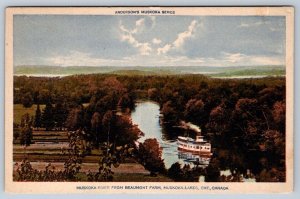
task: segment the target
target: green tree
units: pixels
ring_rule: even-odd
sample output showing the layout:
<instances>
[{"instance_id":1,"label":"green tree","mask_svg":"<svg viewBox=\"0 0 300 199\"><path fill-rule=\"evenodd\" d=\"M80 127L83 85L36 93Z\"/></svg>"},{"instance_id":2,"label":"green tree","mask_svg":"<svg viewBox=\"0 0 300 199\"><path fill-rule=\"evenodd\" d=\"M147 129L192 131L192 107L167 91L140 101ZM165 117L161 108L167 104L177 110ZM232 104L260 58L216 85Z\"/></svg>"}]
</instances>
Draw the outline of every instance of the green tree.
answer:
<instances>
[{"instance_id":1,"label":"green tree","mask_svg":"<svg viewBox=\"0 0 300 199\"><path fill-rule=\"evenodd\" d=\"M221 135L228 130L229 125L228 124L228 117L226 114L226 110L224 105L223 103L219 105L211 110L209 118L209 121L206 126L207 129L215 134L220 135Z\"/></svg>"},{"instance_id":2,"label":"green tree","mask_svg":"<svg viewBox=\"0 0 300 199\"><path fill-rule=\"evenodd\" d=\"M134 102L133 100L128 93L127 93L123 95L120 99L118 103L118 107L119 105L122 109L126 108L130 108L134 107Z\"/></svg>"},{"instance_id":3,"label":"green tree","mask_svg":"<svg viewBox=\"0 0 300 199\"><path fill-rule=\"evenodd\" d=\"M156 88L150 88L149 90L148 88L147 94L148 92L148 97L152 100L157 101L159 96L158 89Z\"/></svg>"},{"instance_id":4,"label":"green tree","mask_svg":"<svg viewBox=\"0 0 300 199\"><path fill-rule=\"evenodd\" d=\"M145 167L145 169L149 170L151 176L156 176L159 172L163 173L165 170L165 166L162 157L162 152L159 145L158 141L154 138L152 139L147 139L143 142L145 143L140 143L138 150L138 152L141 164Z\"/></svg>"},{"instance_id":5,"label":"green tree","mask_svg":"<svg viewBox=\"0 0 300 199\"><path fill-rule=\"evenodd\" d=\"M177 163L172 164L170 168L168 170L168 176L173 179L173 180L177 182L182 181L183 172L182 171L180 163L176 162Z\"/></svg>"},{"instance_id":6,"label":"green tree","mask_svg":"<svg viewBox=\"0 0 300 199\"><path fill-rule=\"evenodd\" d=\"M253 131L251 127L258 127L257 121L258 121L257 113L259 109L258 108L258 104L256 99L242 98L237 101L235 108L232 114L233 114L233 125L242 132L246 135L250 133L254 134L258 131L257 130Z\"/></svg>"},{"instance_id":7,"label":"green tree","mask_svg":"<svg viewBox=\"0 0 300 199\"><path fill-rule=\"evenodd\" d=\"M171 101L167 101L169 102L164 103L161 111L164 117L164 123L168 125L172 125L177 123L179 119L178 117L178 113L176 111L175 106L174 108Z\"/></svg>"},{"instance_id":8,"label":"green tree","mask_svg":"<svg viewBox=\"0 0 300 199\"><path fill-rule=\"evenodd\" d=\"M76 130L82 127L84 127L84 115L83 106L81 105L78 106L72 109L71 110L69 113L67 118L65 124L69 131L70 130Z\"/></svg>"},{"instance_id":9,"label":"green tree","mask_svg":"<svg viewBox=\"0 0 300 199\"><path fill-rule=\"evenodd\" d=\"M68 111L65 103L61 104L63 103L58 102L55 106L53 110L53 113L54 117L53 118L55 123L55 127L59 129L63 129L61 128L64 127L66 119L68 115Z\"/></svg>"},{"instance_id":10,"label":"green tree","mask_svg":"<svg viewBox=\"0 0 300 199\"><path fill-rule=\"evenodd\" d=\"M108 142L112 141L115 136L115 131L112 129L116 126L114 125L115 123L115 117L114 113L110 110L108 110L104 115L102 121L102 123L103 129L106 134L106 138L107 142Z\"/></svg>"},{"instance_id":11,"label":"green tree","mask_svg":"<svg viewBox=\"0 0 300 199\"><path fill-rule=\"evenodd\" d=\"M277 156L277 160L283 159L284 161L285 151L285 137L279 132L275 130L268 130L263 132L263 143L265 150L276 155Z\"/></svg>"},{"instance_id":12,"label":"green tree","mask_svg":"<svg viewBox=\"0 0 300 199\"><path fill-rule=\"evenodd\" d=\"M46 129L46 131L52 130L54 126L54 125L53 108L51 103L49 101L46 105L44 111L43 109L42 120L43 127L47 128Z\"/></svg>"},{"instance_id":13,"label":"green tree","mask_svg":"<svg viewBox=\"0 0 300 199\"><path fill-rule=\"evenodd\" d=\"M137 141L143 134L137 126L138 125L134 125L131 120L130 117L123 115L117 115L116 118L113 130L115 131L114 134L115 135L114 140L116 144L116 145L120 146L126 145L126 144L130 146L135 146L135 141Z\"/></svg>"},{"instance_id":14,"label":"green tree","mask_svg":"<svg viewBox=\"0 0 300 199\"><path fill-rule=\"evenodd\" d=\"M208 166L207 168L206 166L206 171L205 182L219 182L220 180L220 166L219 162L216 158L212 158L209 165Z\"/></svg>"},{"instance_id":15,"label":"green tree","mask_svg":"<svg viewBox=\"0 0 300 199\"><path fill-rule=\"evenodd\" d=\"M128 146L129 145L121 146L113 146L113 144L105 144L102 146L103 150L103 151L107 151L107 153L101 154L100 153L98 165L99 163L99 169L97 173L93 173L89 172L87 175L89 181L112 181L113 179L113 174L112 167L117 168L123 162L124 162L125 158L131 157L134 149Z\"/></svg>"},{"instance_id":16,"label":"green tree","mask_svg":"<svg viewBox=\"0 0 300 199\"><path fill-rule=\"evenodd\" d=\"M42 116L40 108L40 106L41 105L37 104L37 108L35 114L34 127L39 128L40 128L42 124L42 120L41 122L42 119Z\"/></svg>"},{"instance_id":17,"label":"green tree","mask_svg":"<svg viewBox=\"0 0 300 199\"><path fill-rule=\"evenodd\" d=\"M32 121L30 116L29 113L25 113L27 114L22 115L21 120L21 124L20 125L21 127L25 127L25 125L30 125L31 126L33 121Z\"/></svg>"},{"instance_id":18,"label":"green tree","mask_svg":"<svg viewBox=\"0 0 300 199\"><path fill-rule=\"evenodd\" d=\"M94 139L93 140L95 146L99 146L100 139L101 137L100 133L102 125L102 118L100 113L99 112L95 112L92 117L91 122L91 129L93 134L92 134Z\"/></svg>"},{"instance_id":19,"label":"green tree","mask_svg":"<svg viewBox=\"0 0 300 199\"><path fill-rule=\"evenodd\" d=\"M278 101L274 103L272 113L273 119L276 125L281 132L285 132L285 128L286 112L286 106L284 101Z\"/></svg>"},{"instance_id":20,"label":"green tree","mask_svg":"<svg viewBox=\"0 0 300 199\"><path fill-rule=\"evenodd\" d=\"M32 96L30 92L27 92L22 98L22 103L25 108L30 108L33 104L33 100Z\"/></svg>"},{"instance_id":21,"label":"green tree","mask_svg":"<svg viewBox=\"0 0 300 199\"><path fill-rule=\"evenodd\" d=\"M42 104L45 104L51 100L51 94L49 90L44 88L45 89L41 89L39 92L37 99L38 102Z\"/></svg>"},{"instance_id":22,"label":"green tree","mask_svg":"<svg viewBox=\"0 0 300 199\"><path fill-rule=\"evenodd\" d=\"M185 111L184 113L185 117L187 120L192 122L198 124L202 125L203 124L204 106L204 102L202 100L192 99L188 101L185 107Z\"/></svg>"},{"instance_id":23,"label":"green tree","mask_svg":"<svg viewBox=\"0 0 300 199\"><path fill-rule=\"evenodd\" d=\"M31 144L32 140L32 130L31 126L26 123L24 127L22 127L20 135L20 144L22 145L29 146Z\"/></svg>"},{"instance_id":24,"label":"green tree","mask_svg":"<svg viewBox=\"0 0 300 199\"><path fill-rule=\"evenodd\" d=\"M106 111L110 110L114 110L116 109L118 97L117 98L116 93L112 92L110 94L106 95L97 101L96 106L96 111L102 114L106 113Z\"/></svg>"},{"instance_id":25,"label":"green tree","mask_svg":"<svg viewBox=\"0 0 300 199\"><path fill-rule=\"evenodd\" d=\"M18 124L17 123L13 123L13 141L15 144L20 135L20 129Z\"/></svg>"}]
</instances>

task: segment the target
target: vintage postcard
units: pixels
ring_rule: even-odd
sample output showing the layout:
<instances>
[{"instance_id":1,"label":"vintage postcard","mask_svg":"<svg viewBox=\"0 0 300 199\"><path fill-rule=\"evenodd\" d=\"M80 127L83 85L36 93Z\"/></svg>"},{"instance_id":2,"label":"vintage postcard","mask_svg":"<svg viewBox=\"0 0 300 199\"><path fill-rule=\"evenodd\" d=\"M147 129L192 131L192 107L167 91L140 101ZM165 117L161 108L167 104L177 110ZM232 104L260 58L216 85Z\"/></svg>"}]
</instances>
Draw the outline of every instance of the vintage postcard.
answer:
<instances>
[{"instance_id":1,"label":"vintage postcard","mask_svg":"<svg viewBox=\"0 0 300 199\"><path fill-rule=\"evenodd\" d=\"M190 193L194 194L211 193L223 194L230 193L287 193L293 191L293 79L294 9L289 7L79 7L14 7L6 9L5 91L5 191L17 193L98 193L102 194L119 193Z\"/></svg>"}]
</instances>

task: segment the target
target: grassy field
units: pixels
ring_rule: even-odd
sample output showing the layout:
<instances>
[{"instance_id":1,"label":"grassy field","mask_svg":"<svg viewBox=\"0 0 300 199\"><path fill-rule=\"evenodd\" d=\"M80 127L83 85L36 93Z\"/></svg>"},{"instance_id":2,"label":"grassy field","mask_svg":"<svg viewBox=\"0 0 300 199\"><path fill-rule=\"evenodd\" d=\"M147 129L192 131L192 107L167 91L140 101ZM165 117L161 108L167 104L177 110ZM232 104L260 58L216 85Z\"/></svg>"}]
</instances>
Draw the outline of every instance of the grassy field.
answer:
<instances>
[{"instance_id":1,"label":"grassy field","mask_svg":"<svg viewBox=\"0 0 300 199\"><path fill-rule=\"evenodd\" d=\"M22 116L26 114L27 113L31 116L35 116L36 108L37 110L37 105L35 104L30 107L31 108L26 108L21 104L14 104L13 113L14 119L14 123L16 123L20 124ZM45 107L45 105L43 104L41 106L40 104L40 109L42 112ZM86 107L90 104L88 103L84 103L83 106Z\"/></svg>"},{"instance_id":2,"label":"grassy field","mask_svg":"<svg viewBox=\"0 0 300 199\"><path fill-rule=\"evenodd\" d=\"M37 108L37 105L35 104L30 107L31 108L26 108L21 104L14 104L13 111L14 123L16 123L20 124L21 122L21 120L22 116L26 114L27 113L31 116L35 116L35 112ZM45 105L40 105L41 112L45 107Z\"/></svg>"},{"instance_id":3,"label":"grassy field","mask_svg":"<svg viewBox=\"0 0 300 199\"><path fill-rule=\"evenodd\" d=\"M46 166L50 163L55 167L55 171L60 171L64 170L64 162L69 159L68 153L65 153L69 147L66 137L67 133L66 131L45 131L40 130L36 131L33 131L33 139L34 143L29 146L25 147L21 145L17 144L13 144L13 161L20 164L22 160L27 159L30 161L33 168L39 170L45 170ZM114 173L114 177L113 181L120 182L168 182L172 180L167 177L162 175L158 175L157 177L151 177L149 171L147 170L133 158L127 158L116 168L111 168ZM99 170L100 151L95 149L91 151L91 153L83 158L83 162L81 165L81 171L77 176L79 181L88 181L87 173L91 172L95 173ZM14 175L17 175L16 170L16 166L14 163ZM22 110L23 114L25 108L22 107L18 110Z\"/></svg>"}]
</instances>

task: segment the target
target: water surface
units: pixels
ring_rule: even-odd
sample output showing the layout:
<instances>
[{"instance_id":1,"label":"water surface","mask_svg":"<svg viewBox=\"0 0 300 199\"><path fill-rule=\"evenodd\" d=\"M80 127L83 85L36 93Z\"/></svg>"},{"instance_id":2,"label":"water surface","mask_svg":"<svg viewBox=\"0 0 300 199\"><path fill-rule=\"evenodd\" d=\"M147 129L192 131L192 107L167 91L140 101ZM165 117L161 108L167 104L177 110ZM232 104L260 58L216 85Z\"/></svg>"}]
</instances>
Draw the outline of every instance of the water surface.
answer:
<instances>
[{"instance_id":1,"label":"water surface","mask_svg":"<svg viewBox=\"0 0 300 199\"><path fill-rule=\"evenodd\" d=\"M137 102L134 111L132 111L131 115L133 123L138 125L139 129L144 133L143 137L139 139L139 142L143 142L145 139L152 138L156 138L159 143L162 150L162 157L164 161L166 168L170 168L173 163L177 162L186 164L196 160L200 161L201 165L208 165L210 159L206 157L201 157L197 155L185 152L178 151L177 146L177 142L176 140L178 135L183 135L184 131L177 128L171 129L165 129L162 125L161 120L162 116L160 113L160 108L158 103L151 101L141 101Z\"/></svg>"}]
</instances>

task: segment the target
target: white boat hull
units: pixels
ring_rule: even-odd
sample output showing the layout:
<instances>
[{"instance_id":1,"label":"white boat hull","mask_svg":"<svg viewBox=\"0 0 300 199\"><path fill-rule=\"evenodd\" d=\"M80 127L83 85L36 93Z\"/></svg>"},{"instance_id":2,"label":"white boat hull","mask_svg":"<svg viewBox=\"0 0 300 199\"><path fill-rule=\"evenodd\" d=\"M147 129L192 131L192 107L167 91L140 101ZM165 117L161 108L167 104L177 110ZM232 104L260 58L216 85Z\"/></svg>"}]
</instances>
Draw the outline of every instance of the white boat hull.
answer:
<instances>
[{"instance_id":1,"label":"white boat hull","mask_svg":"<svg viewBox=\"0 0 300 199\"><path fill-rule=\"evenodd\" d=\"M177 144L178 142L178 150L184 151L201 154L211 154L211 144L205 141L201 138L196 140L188 137L178 137Z\"/></svg>"}]
</instances>

